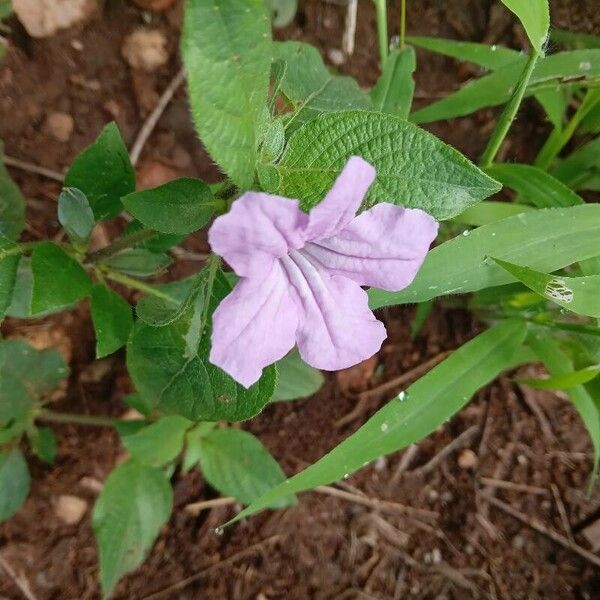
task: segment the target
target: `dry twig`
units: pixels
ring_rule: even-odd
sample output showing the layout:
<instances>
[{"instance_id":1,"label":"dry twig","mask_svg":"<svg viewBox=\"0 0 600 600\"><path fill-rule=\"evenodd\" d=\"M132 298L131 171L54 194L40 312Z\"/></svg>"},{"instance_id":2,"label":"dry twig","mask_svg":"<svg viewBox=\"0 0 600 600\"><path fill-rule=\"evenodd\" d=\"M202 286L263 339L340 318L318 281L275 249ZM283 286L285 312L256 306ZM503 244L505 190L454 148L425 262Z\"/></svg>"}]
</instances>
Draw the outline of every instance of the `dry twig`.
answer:
<instances>
[{"instance_id":1,"label":"dry twig","mask_svg":"<svg viewBox=\"0 0 600 600\"><path fill-rule=\"evenodd\" d=\"M148 117L139 132L130 152L131 163L135 166L138 161L144 146L157 124L164 111L185 79L185 73L182 68L174 77L164 91L159 100L156 107Z\"/></svg>"},{"instance_id":2,"label":"dry twig","mask_svg":"<svg viewBox=\"0 0 600 600\"><path fill-rule=\"evenodd\" d=\"M195 516L201 512L205 510L223 506L227 506L235 504L238 501L232 497L220 497L214 499L196 502L185 505L185 511Z\"/></svg>"},{"instance_id":3,"label":"dry twig","mask_svg":"<svg viewBox=\"0 0 600 600\"><path fill-rule=\"evenodd\" d=\"M54 170L39 166L33 163L5 155L3 155L2 158L3 162L8 166L27 172L39 175L63 184L64 178L64 174Z\"/></svg>"},{"instance_id":4,"label":"dry twig","mask_svg":"<svg viewBox=\"0 0 600 600\"><path fill-rule=\"evenodd\" d=\"M481 498L502 511L525 524L532 529L545 536L567 549L577 554L597 567L600 567L600 557L593 553L585 549L563 536L550 529L535 518L526 515L511 506L492 496L485 494L480 494Z\"/></svg>"},{"instance_id":5,"label":"dry twig","mask_svg":"<svg viewBox=\"0 0 600 600\"><path fill-rule=\"evenodd\" d=\"M500 488L512 491L520 492L537 495L544 495L548 494L548 490L541 487L518 483L487 477L480 477L479 481L481 484L495 488Z\"/></svg>"},{"instance_id":6,"label":"dry twig","mask_svg":"<svg viewBox=\"0 0 600 600\"><path fill-rule=\"evenodd\" d=\"M29 583L25 577L21 575L17 575L9 563L0 555L0 565L6 572L15 585L21 592L27 600L37 600L36 596L35 596L30 587Z\"/></svg>"},{"instance_id":7,"label":"dry twig","mask_svg":"<svg viewBox=\"0 0 600 600\"><path fill-rule=\"evenodd\" d=\"M159 591L144 597L143 600L158 600L164 598L174 598L173 593L181 590L194 583L210 573L218 569L229 566L242 559L252 555L266 546L276 543L284 539L285 535L274 535L232 555L215 564L209 566L201 570L193 575L182 580Z\"/></svg>"}]
</instances>

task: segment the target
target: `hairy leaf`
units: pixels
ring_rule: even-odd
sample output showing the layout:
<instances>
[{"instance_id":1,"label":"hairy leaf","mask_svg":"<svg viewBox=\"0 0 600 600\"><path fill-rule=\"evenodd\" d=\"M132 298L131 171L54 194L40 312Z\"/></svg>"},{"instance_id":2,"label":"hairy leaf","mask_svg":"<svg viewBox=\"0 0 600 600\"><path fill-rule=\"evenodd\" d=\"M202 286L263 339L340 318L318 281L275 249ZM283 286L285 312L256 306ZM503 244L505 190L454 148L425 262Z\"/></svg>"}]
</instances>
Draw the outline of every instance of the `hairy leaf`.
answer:
<instances>
[{"instance_id":1,"label":"hairy leaf","mask_svg":"<svg viewBox=\"0 0 600 600\"><path fill-rule=\"evenodd\" d=\"M156 538L161 528L167 521L172 509L172 491L168 480L161 470L130 460L118 466L108 477L94 508L93 517L93 527L99 550L100 576L104 597L108 597L121 577L141 564Z\"/></svg>"},{"instance_id":2,"label":"hairy leaf","mask_svg":"<svg viewBox=\"0 0 600 600\"><path fill-rule=\"evenodd\" d=\"M95 220L93 211L86 196L79 190L75 188L65 188L58 197L58 218L70 239L73 244L80 247L86 247L96 221Z\"/></svg>"},{"instance_id":3,"label":"hairy leaf","mask_svg":"<svg viewBox=\"0 0 600 600\"><path fill-rule=\"evenodd\" d=\"M396 116L372 112L349 111L323 115L306 124L292 136L277 170L280 176L279 190L283 195L300 199L304 208L311 208L323 198L350 157L359 154L377 169L377 179L370 189L364 204L365 209L379 202L392 202L403 206L422 209L438 219L447 219L461 213L470 205L478 202L499 190L499 185L452 148L425 131Z\"/></svg>"},{"instance_id":4,"label":"hairy leaf","mask_svg":"<svg viewBox=\"0 0 600 600\"><path fill-rule=\"evenodd\" d=\"M249 188L253 180L258 142L260 138L267 98L271 58L270 20L262 0L187 0L181 46L182 56L187 71L190 101L195 124L204 143L210 154L229 177L242 189Z\"/></svg>"},{"instance_id":5,"label":"hairy leaf","mask_svg":"<svg viewBox=\"0 0 600 600\"><path fill-rule=\"evenodd\" d=\"M30 476L27 464L21 452L17 449L0 452L0 522L8 519L16 513L25 501L29 492L30 484Z\"/></svg>"},{"instance_id":6,"label":"hairy leaf","mask_svg":"<svg viewBox=\"0 0 600 600\"><path fill-rule=\"evenodd\" d=\"M91 294L91 314L96 336L96 355L98 359L113 353L126 344L133 325L133 318L132 309L128 302L111 289L104 285L94 285Z\"/></svg>"},{"instance_id":7,"label":"hairy leaf","mask_svg":"<svg viewBox=\"0 0 600 600\"><path fill-rule=\"evenodd\" d=\"M12 240L17 240L23 230L25 223L25 201L18 186L12 180L2 160L3 154L3 147L0 142L0 237L4 237Z\"/></svg>"},{"instance_id":8,"label":"hairy leaf","mask_svg":"<svg viewBox=\"0 0 600 600\"><path fill-rule=\"evenodd\" d=\"M129 158L128 152L115 123L109 123L102 131L94 143L84 150L73 162L65 178L65 186L79 189L87 198L97 221L116 217L122 210L121 197L135 191L135 174Z\"/></svg>"},{"instance_id":9,"label":"hairy leaf","mask_svg":"<svg viewBox=\"0 0 600 600\"><path fill-rule=\"evenodd\" d=\"M254 501L285 480L285 475L278 464L258 439L249 432L233 429L215 429L200 439L200 465L203 475L211 485L224 495L232 496L243 503L248 504ZM287 495L270 506L279 508L295 504L295 498Z\"/></svg>"},{"instance_id":10,"label":"hairy leaf","mask_svg":"<svg viewBox=\"0 0 600 600\"><path fill-rule=\"evenodd\" d=\"M155 188L133 193L123 198L123 203L126 209L145 226L163 233L178 234L189 234L201 228L208 223L213 213L213 198L210 188L200 180L191 178L177 179Z\"/></svg>"}]
</instances>

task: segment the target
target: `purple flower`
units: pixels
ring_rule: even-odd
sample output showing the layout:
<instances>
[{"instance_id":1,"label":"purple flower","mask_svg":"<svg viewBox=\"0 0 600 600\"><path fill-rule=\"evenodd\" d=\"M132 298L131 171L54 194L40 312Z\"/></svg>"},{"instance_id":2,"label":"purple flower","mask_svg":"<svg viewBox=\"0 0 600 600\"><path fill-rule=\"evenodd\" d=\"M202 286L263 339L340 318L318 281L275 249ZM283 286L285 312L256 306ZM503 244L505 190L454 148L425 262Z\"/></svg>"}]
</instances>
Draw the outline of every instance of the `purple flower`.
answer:
<instances>
[{"instance_id":1,"label":"purple flower","mask_svg":"<svg viewBox=\"0 0 600 600\"><path fill-rule=\"evenodd\" d=\"M234 202L229 213L216 219L209 232L209 241L213 251L224 258L240 278L233 291L223 300L214 313L210 360L247 388L258 380L264 367L282 358L297 344L303 360L314 367L326 370L338 370L359 363L377 352L386 336L385 326L370 311L366 292L359 286L372 286L392 291L402 290L412 282L437 232L437 221L419 209L405 209L389 203L381 203L359 215L355 215L375 177L375 169L360 157L352 157L325 198L307 214L301 211L297 200L255 192L246 193Z\"/></svg>"}]
</instances>

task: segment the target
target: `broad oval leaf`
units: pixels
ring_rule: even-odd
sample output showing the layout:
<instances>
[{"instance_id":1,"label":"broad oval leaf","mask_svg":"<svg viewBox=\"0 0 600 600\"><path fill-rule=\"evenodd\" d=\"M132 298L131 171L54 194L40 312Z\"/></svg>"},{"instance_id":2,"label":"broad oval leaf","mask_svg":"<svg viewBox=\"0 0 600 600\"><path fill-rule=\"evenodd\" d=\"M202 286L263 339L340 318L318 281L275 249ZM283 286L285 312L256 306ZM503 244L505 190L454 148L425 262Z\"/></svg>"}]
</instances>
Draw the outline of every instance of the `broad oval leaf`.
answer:
<instances>
[{"instance_id":1,"label":"broad oval leaf","mask_svg":"<svg viewBox=\"0 0 600 600\"><path fill-rule=\"evenodd\" d=\"M129 158L129 153L114 122L107 124L94 143L77 156L66 175L65 180L65 186L79 189L86 195L97 221L116 217L122 210L121 197L135 191L135 174Z\"/></svg>"},{"instance_id":2,"label":"broad oval leaf","mask_svg":"<svg viewBox=\"0 0 600 600\"><path fill-rule=\"evenodd\" d=\"M354 155L362 156L376 168L377 179L370 189L364 204L365 209L379 202L389 202L412 208L420 208L438 219L449 219L499 190L500 186L458 152L427 132L396 116L374 112L348 111L323 115L307 123L292 136L277 170L280 176L279 192L285 196L300 199L305 209L314 206L323 198L350 157Z\"/></svg>"},{"instance_id":3,"label":"broad oval leaf","mask_svg":"<svg viewBox=\"0 0 600 600\"><path fill-rule=\"evenodd\" d=\"M25 202L19 187L13 182L2 160L3 154L3 147L0 141L0 237L4 237L14 241L18 239L25 225Z\"/></svg>"},{"instance_id":4,"label":"broad oval leaf","mask_svg":"<svg viewBox=\"0 0 600 600\"><path fill-rule=\"evenodd\" d=\"M305 398L314 394L321 388L325 380L321 371L305 363L297 350L294 350L285 357L277 362L278 377L275 392L272 401L286 401Z\"/></svg>"},{"instance_id":5,"label":"broad oval leaf","mask_svg":"<svg viewBox=\"0 0 600 600\"><path fill-rule=\"evenodd\" d=\"M514 366L516 353L525 338L526 326L523 322L510 320L495 326L467 343L377 412L359 429L317 462L274 488L237 515L233 522L266 508L282 497L337 481L356 471L372 460L399 450L422 439L440 426L465 405L476 391L494 379L501 371Z\"/></svg>"},{"instance_id":6,"label":"broad oval leaf","mask_svg":"<svg viewBox=\"0 0 600 600\"><path fill-rule=\"evenodd\" d=\"M257 438L249 432L233 429L215 429L200 439L199 461L202 474L211 485L224 495L232 496L244 504L249 504L266 493L272 488L285 480L285 476L280 466ZM271 508L289 506L295 503L295 498L288 495L271 504Z\"/></svg>"},{"instance_id":7,"label":"broad oval leaf","mask_svg":"<svg viewBox=\"0 0 600 600\"><path fill-rule=\"evenodd\" d=\"M247 189L252 184L255 168L257 144L261 136L261 124L267 100L271 58L270 20L262 0L187 0L181 46L182 56L187 72L190 101L195 124L206 147L213 158L240 188Z\"/></svg>"},{"instance_id":8,"label":"broad oval leaf","mask_svg":"<svg viewBox=\"0 0 600 600\"><path fill-rule=\"evenodd\" d=\"M207 224L213 213L213 198L210 188L204 183L198 179L188 178L180 178L155 188L132 193L123 198L123 204L128 211L146 227L164 233L185 235L194 232Z\"/></svg>"},{"instance_id":9,"label":"broad oval leaf","mask_svg":"<svg viewBox=\"0 0 600 600\"><path fill-rule=\"evenodd\" d=\"M96 336L96 358L101 358L113 353L126 344L133 325L133 318L132 309L128 302L110 288L102 284L93 286L91 294L91 314Z\"/></svg>"},{"instance_id":10,"label":"broad oval leaf","mask_svg":"<svg viewBox=\"0 0 600 600\"><path fill-rule=\"evenodd\" d=\"M93 211L88 200L80 189L66 187L60 194L58 200L58 218L70 239L74 245L84 247L86 246L95 224L95 219Z\"/></svg>"},{"instance_id":11,"label":"broad oval leaf","mask_svg":"<svg viewBox=\"0 0 600 600\"><path fill-rule=\"evenodd\" d=\"M177 415L164 417L132 434L122 436L122 442L133 458L142 463L154 466L163 466L175 459L182 450L186 431L191 425L190 421Z\"/></svg>"},{"instance_id":12,"label":"broad oval leaf","mask_svg":"<svg viewBox=\"0 0 600 600\"><path fill-rule=\"evenodd\" d=\"M130 460L118 466L107 479L93 510L93 527L98 546L100 565L100 579L104 595L108 597L121 577L140 565L154 542L161 528L169 518L172 508L173 494L168 480L161 470Z\"/></svg>"},{"instance_id":13,"label":"broad oval leaf","mask_svg":"<svg viewBox=\"0 0 600 600\"><path fill-rule=\"evenodd\" d=\"M33 277L33 285L31 301L31 310L33 314L50 310L72 304L84 298L90 294L92 287L92 283L86 272L79 262L67 254L58 246L50 242L43 242L36 245L31 256L31 269Z\"/></svg>"},{"instance_id":14,"label":"broad oval leaf","mask_svg":"<svg viewBox=\"0 0 600 600\"><path fill-rule=\"evenodd\" d=\"M273 396L276 380L276 368L272 366L265 369L260 380L248 389L240 385L220 369L208 361L210 346L210 326L206 325L195 354L191 355L187 338L196 312L191 306L187 313L168 325L161 327L152 327L140 321L136 323L128 345L127 360L129 371L136 387L141 394L166 413L181 415L193 421L214 421L219 420L238 421L248 419L260 412ZM218 304L232 289L221 273L216 279L208 312L208 319Z\"/></svg>"},{"instance_id":15,"label":"broad oval leaf","mask_svg":"<svg viewBox=\"0 0 600 600\"><path fill-rule=\"evenodd\" d=\"M27 464L21 452L17 448L6 452L0 452L0 522L8 519L16 513L25 501L29 492L30 484L30 476Z\"/></svg>"},{"instance_id":16,"label":"broad oval leaf","mask_svg":"<svg viewBox=\"0 0 600 600\"><path fill-rule=\"evenodd\" d=\"M16 250L16 245L5 238L0 237L0 323L6 314L13 300L13 295L16 283L19 264L21 257L20 253L16 254L8 254L3 256L3 252Z\"/></svg>"},{"instance_id":17,"label":"broad oval leaf","mask_svg":"<svg viewBox=\"0 0 600 600\"><path fill-rule=\"evenodd\" d=\"M429 252L421 269L410 286L399 292L389 292L373 289L369 290L370 306L376 308L389 305L420 302L444 295L466 293L509 283L514 279L490 258L496 257L543 272L552 272L582 260L599 255L598 233L600 229L600 205L587 204L563 209L542 209L520 214L470 231L438 246Z\"/></svg>"},{"instance_id":18,"label":"broad oval leaf","mask_svg":"<svg viewBox=\"0 0 600 600\"><path fill-rule=\"evenodd\" d=\"M548 32L550 25L550 17L548 0L501 0L504 5L512 12L516 15L523 25L533 47L538 54L543 54L543 47L548 36Z\"/></svg>"}]
</instances>

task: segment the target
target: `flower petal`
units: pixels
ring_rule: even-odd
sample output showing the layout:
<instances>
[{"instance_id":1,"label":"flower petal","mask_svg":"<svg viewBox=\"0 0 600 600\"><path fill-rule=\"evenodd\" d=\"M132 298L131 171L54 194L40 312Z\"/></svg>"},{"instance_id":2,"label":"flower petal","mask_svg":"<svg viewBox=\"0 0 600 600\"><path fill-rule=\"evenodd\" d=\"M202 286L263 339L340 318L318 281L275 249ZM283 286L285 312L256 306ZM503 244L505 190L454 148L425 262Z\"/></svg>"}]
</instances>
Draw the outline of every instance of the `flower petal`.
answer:
<instances>
[{"instance_id":1,"label":"flower petal","mask_svg":"<svg viewBox=\"0 0 600 600\"><path fill-rule=\"evenodd\" d=\"M423 262L431 244L437 235L438 224L430 215L418 209L406 209L387 203L381 203L353 219L351 223L334 237L307 244L302 251L332 274L344 276L362 285L371 286L391 291L397 291L409 286Z\"/></svg>"},{"instance_id":2,"label":"flower petal","mask_svg":"<svg viewBox=\"0 0 600 600\"><path fill-rule=\"evenodd\" d=\"M275 262L266 276L249 279L245 278L240 279L231 293L222 301L213 314L212 325L213 329L210 361L222 369L247 388L259 379L263 368L285 356L295 345L295 335L298 323L298 312L296 304L289 292L289 285L279 263Z\"/></svg>"},{"instance_id":3,"label":"flower petal","mask_svg":"<svg viewBox=\"0 0 600 600\"><path fill-rule=\"evenodd\" d=\"M287 254L289 249L301 247L305 240L303 232L308 222L308 216L299 209L297 201L277 196L255 192L248 192L235 201L227 214L217 218L209 230L209 242L213 251L224 258L239 276L265 275L270 272L274 260Z\"/></svg>"},{"instance_id":4,"label":"flower petal","mask_svg":"<svg viewBox=\"0 0 600 600\"><path fill-rule=\"evenodd\" d=\"M317 368L328 370L336 370L346 368L365 360L377 352L386 336L385 326L378 321L368 307L367 294L357 284L343 277L331 276L316 265L301 252L291 251L290 256L282 259L282 265L294 292L300 315L296 339L300 354L306 362Z\"/></svg>"},{"instance_id":5,"label":"flower petal","mask_svg":"<svg viewBox=\"0 0 600 600\"><path fill-rule=\"evenodd\" d=\"M306 234L306 240L315 240L330 237L343 229L354 217L376 175L375 169L365 160L357 156L353 156L348 161L326 197L309 212L309 222Z\"/></svg>"}]
</instances>

